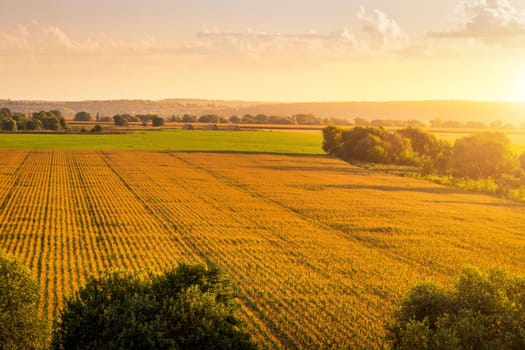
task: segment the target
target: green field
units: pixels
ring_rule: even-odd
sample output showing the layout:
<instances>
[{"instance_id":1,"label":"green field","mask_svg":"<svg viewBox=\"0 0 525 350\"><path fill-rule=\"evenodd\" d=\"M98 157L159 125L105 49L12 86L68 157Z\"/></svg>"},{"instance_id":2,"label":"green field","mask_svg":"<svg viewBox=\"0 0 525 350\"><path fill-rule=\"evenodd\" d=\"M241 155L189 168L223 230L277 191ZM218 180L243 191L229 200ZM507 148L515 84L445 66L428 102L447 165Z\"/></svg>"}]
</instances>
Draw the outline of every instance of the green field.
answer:
<instances>
[{"instance_id":1,"label":"green field","mask_svg":"<svg viewBox=\"0 0 525 350\"><path fill-rule=\"evenodd\" d=\"M51 149L74 150L143 150L218 151L260 152L279 153L314 154L322 154L322 133L311 134L264 131L244 131L240 132L222 131L210 131L196 130L192 131L174 130L162 130L160 131L141 131L124 134L28 134L21 133L11 134L0 134L0 148L9 149Z\"/></svg>"}]
</instances>

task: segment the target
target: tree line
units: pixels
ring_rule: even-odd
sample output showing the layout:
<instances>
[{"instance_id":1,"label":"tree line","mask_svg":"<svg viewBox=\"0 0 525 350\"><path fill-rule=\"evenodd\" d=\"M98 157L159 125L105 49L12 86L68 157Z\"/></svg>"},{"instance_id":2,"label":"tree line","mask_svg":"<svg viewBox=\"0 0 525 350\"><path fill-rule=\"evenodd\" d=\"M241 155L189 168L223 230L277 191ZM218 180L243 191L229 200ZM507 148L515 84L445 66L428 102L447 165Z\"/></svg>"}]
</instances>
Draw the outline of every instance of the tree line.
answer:
<instances>
[{"instance_id":1,"label":"tree line","mask_svg":"<svg viewBox=\"0 0 525 350\"><path fill-rule=\"evenodd\" d=\"M58 110L45 111L35 112L29 115L17 112L13 112L7 108L2 108L0 111L0 129L3 131L7 131L12 132L20 130L34 131L43 130L50 130L54 131L66 129L67 125L65 119L60 111Z\"/></svg>"},{"instance_id":2,"label":"tree line","mask_svg":"<svg viewBox=\"0 0 525 350\"><path fill-rule=\"evenodd\" d=\"M419 128L409 127L391 132L381 127L356 127L352 129L344 129L334 126L329 126L323 129L323 150L329 154L348 161L356 161L417 166L425 176L431 174L476 180L489 179L493 181L499 193L504 194L511 190L518 190L522 192L525 187L525 152L518 157L512 151L510 141L505 133L484 131L457 139L453 145Z\"/></svg>"},{"instance_id":3,"label":"tree line","mask_svg":"<svg viewBox=\"0 0 525 350\"><path fill-rule=\"evenodd\" d=\"M343 125L350 125L352 124L348 119L332 117L333 118L321 118L311 114L298 114L291 116L283 116L259 114L255 115L247 114L241 117L234 115L227 118L216 114L206 114L199 116L189 114L185 114L182 116L173 116L168 119L171 122L196 123L213 123L256 124L290 125L326 125L330 124Z\"/></svg>"},{"instance_id":4,"label":"tree line","mask_svg":"<svg viewBox=\"0 0 525 350\"><path fill-rule=\"evenodd\" d=\"M106 122L114 122L115 125L120 126L126 126L132 122L141 122L144 126L151 122L151 125L156 127L164 125L165 119L155 114L141 114L137 115L123 114L117 114L112 117L106 117L108 116L101 117L97 114L95 118L88 112L82 111L75 114L74 121L89 122L89 121Z\"/></svg>"}]
</instances>

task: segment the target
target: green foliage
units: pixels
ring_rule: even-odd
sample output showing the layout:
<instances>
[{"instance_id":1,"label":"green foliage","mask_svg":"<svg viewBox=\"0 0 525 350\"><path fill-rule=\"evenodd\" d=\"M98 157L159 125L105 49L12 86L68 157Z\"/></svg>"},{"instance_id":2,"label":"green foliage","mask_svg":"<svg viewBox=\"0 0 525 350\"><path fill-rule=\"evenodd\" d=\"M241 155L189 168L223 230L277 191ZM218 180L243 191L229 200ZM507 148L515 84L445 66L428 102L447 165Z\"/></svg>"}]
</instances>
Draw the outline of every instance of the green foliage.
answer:
<instances>
[{"instance_id":1,"label":"green foliage","mask_svg":"<svg viewBox=\"0 0 525 350\"><path fill-rule=\"evenodd\" d=\"M102 278L89 280L84 288L68 301L61 314L61 320L53 335L52 348L57 349L233 349L251 349L255 348L248 335L241 328L242 324L237 316L237 307L232 286L216 266L188 265L182 264L177 268L159 276L148 276L144 277L118 272L106 274Z\"/></svg>"},{"instance_id":2,"label":"green foliage","mask_svg":"<svg viewBox=\"0 0 525 350\"><path fill-rule=\"evenodd\" d=\"M152 122L152 126L156 127L163 126L165 122L163 118L158 116L154 116L151 120Z\"/></svg>"},{"instance_id":3,"label":"green foliage","mask_svg":"<svg viewBox=\"0 0 525 350\"><path fill-rule=\"evenodd\" d=\"M31 119L26 122L25 127L26 130L33 130L37 131L42 129L43 127L43 125L41 121L37 119Z\"/></svg>"},{"instance_id":4,"label":"green foliage","mask_svg":"<svg viewBox=\"0 0 525 350\"><path fill-rule=\"evenodd\" d=\"M192 123L197 121L197 117L192 115L186 114L182 117L182 122L187 123Z\"/></svg>"},{"instance_id":5,"label":"green foliage","mask_svg":"<svg viewBox=\"0 0 525 350\"><path fill-rule=\"evenodd\" d=\"M124 115L115 115L114 117L113 115L114 124L118 126L127 126L129 118L128 118Z\"/></svg>"},{"instance_id":6,"label":"green foliage","mask_svg":"<svg viewBox=\"0 0 525 350\"><path fill-rule=\"evenodd\" d=\"M491 270L485 273L473 268L464 268L453 290L441 288L432 283L428 282L416 286L402 303L400 309L395 313L394 321L388 330L388 337L395 349L525 349L525 279L521 277L513 277L500 270Z\"/></svg>"},{"instance_id":7,"label":"green foliage","mask_svg":"<svg viewBox=\"0 0 525 350\"><path fill-rule=\"evenodd\" d=\"M517 167L517 163L516 158L512 152L510 142L508 138L504 133L498 132L481 132L456 140L454 147L453 158L453 171L456 176L466 177L477 179L490 177L497 178L506 173L512 173Z\"/></svg>"},{"instance_id":8,"label":"green foliage","mask_svg":"<svg viewBox=\"0 0 525 350\"><path fill-rule=\"evenodd\" d=\"M340 157L342 156L342 129L335 126L327 126L322 130L323 134L323 144L322 148L328 154Z\"/></svg>"},{"instance_id":9,"label":"green foliage","mask_svg":"<svg viewBox=\"0 0 525 350\"><path fill-rule=\"evenodd\" d=\"M32 114L32 118L35 120L39 120L42 124L42 128L48 130L58 130L61 128L66 128L66 123L60 111L55 110L50 112L43 111L37 112Z\"/></svg>"},{"instance_id":10,"label":"green foliage","mask_svg":"<svg viewBox=\"0 0 525 350\"><path fill-rule=\"evenodd\" d=\"M444 140L440 140L434 135L417 128L410 127L397 131L400 135L410 140L412 148L423 168L424 173L445 173L449 167L450 159L452 155L452 148L450 144Z\"/></svg>"},{"instance_id":11,"label":"green foliage","mask_svg":"<svg viewBox=\"0 0 525 350\"><path fill-rule=\"evenodd\" d=\"M0 111L0 120L5 119L11 119L12 117L12 113L10 109L6 108L1 108Z\"/></svg>"},{"instance_id":12,"label":"green foliage","mask_svg":"<svg viewBox=\"0 0 525 350\"><path fill-rule=\"evenodd\" d=\"M318 125L322 124L322 120L314 115L312 114L297 114L293 116L293 119L295 119L296 123L300 125Z\"/></svg>"},{"instance_id":13,"label":"green foliage","mask_svg":"<svg viewBox=\"0 0 525 350\"><path fill-rule=\"evenodd\" d=\"M43 322L38 320L37 313L38 290L36 284L27 268L20 264L0 250L0 350L17 349L39 349L44 347L45 335Z\"/></svg>"},{"instance_id":14,"label":"green foliage","mask_svg":"<svg viewBox=\"0 0 525 350\"><path fill-rule=\"evenodd\" d=\"M219 123L221 117L215 114L207 114L199 117L198 121L201 123Z\"/></svg>"},{"instance_id":15,"label":"green foliage","mask_svg":"<svg viewBox=\"0 0 525 350\"><path fill-rule=\"evenodd\" d=\"M391 163L407 165L414 164L415 160L410 141L398 133L389 133L384 128L368 127L357 127L348 130L344 130L334 126L329 126L323 129L323 138L324 136L323 150L328 153L346 159L356 160L380 163Z\"/></svg>"},{"instance_id":16,"label":"green foliage","mask_svg":"<svg viewBox=\"0 0 525 350\"><path fill-rule=\"evenodd\" d=\"M76 121L91 121L92 119L92 115L91 117L90 113L83 111L76 113L74 119Z\"/></svg>"},{"instance_id":17,"label":"green foliage","mask_svg":"<svg viewBox=\"0 0 525 350\"><path fill-rule=\"evenodd\" d=\"M3 131L8 131L12 132L17 131L17 124L15 120L11 119L2 119L0 122L0 126Z\"/></svg>"},{"instance_id":18,"label":"green foliage","mask_svg":"<svg viewBox=\"0 0 525 350\"><path fill-rule=\"evenodd\" d=\"M92 133L101 133L103 131L102 127L98 124L96 124L91 130Z\"/></svg>"}]
</instances>

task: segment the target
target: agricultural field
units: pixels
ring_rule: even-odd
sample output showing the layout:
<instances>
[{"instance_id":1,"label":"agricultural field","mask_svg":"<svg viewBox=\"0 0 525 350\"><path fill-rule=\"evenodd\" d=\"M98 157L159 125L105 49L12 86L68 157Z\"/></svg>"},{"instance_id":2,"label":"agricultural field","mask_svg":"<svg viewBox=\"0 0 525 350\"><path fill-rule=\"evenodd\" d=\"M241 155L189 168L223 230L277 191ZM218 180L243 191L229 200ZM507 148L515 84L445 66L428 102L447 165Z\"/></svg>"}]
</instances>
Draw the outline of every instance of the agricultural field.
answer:
<instances>
[{"instance_id":1,"label":"agricultural field","mask_svg":"<svg viewBox=\"0 0 525 350\"><path fill-rule=\"evenodd\" d=\"M462 191L408 178L373 172L321 155L307 155L154 151L84 150L38 149L0 149L0 245L29 267L40 284L40 313L50 320L55 319L65 297L70 295L91 275L110 269L162 271L181 261L217 261L238 288L242 315L255 339L266 349L289 348L380 348L384 346L384 326L404 293L417 282L429 278L450 284L463 266L503 267L512 272L525 273L525 204Z\"/></svg>"},{"instance_id":2,"label":"agricultural field","mask_svg":"<svg viewBox=\"0 0 525 350\"><path fill-rule=\"evenodd\" d=\"M177 130L164 129L153 131L138 131L116 134L72 134L28 133L0 133L0 148L9 149L24 148L37 149L90 150L140 150L221 151L288 153L313 154L322 154L322 135L320 131L314 134L307 134L288 132L258 131L231 131Z\"/></svg>"}]
</instances>

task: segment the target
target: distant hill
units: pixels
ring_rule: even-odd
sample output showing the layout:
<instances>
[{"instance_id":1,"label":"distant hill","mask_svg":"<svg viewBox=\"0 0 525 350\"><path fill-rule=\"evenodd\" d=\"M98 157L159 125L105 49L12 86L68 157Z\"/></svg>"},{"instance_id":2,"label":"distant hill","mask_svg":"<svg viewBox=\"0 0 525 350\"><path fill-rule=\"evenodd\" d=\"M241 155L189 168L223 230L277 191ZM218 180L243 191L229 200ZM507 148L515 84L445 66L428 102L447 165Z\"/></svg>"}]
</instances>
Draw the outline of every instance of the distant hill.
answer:
<instances>
[{"instance_id":1,"label":"distant hill","mask_svg":"<svg viewBox=\"0 0 525 350\"><path fill-rule=\"evenodd\" d=\"M194 99L166 99L157 101L147 100L68 101L26 101L0 100L0 108L6 107L12 110L27 113L36 111L56 109L61 110L66 117L72 117L77 111L87 111L94 115L98 113L102 116L110 116L121 113L138 114L157 114L164 117L187 114L199 115L213 113L228 117L232 115L256 114L279 115L289 116L300 113L310 113L322 117L339 117L352 119L358 117L369 119L417 119L423 121L428 121L437 118L446 120L490 122L496 120L519 125L525 122L525 103L496 102L448 101L408 101L386 102L332 102L286 103L210 100Z\"/></svg>"}]
</instances>

